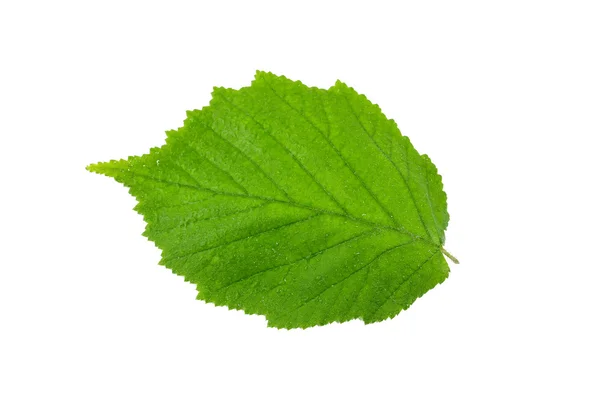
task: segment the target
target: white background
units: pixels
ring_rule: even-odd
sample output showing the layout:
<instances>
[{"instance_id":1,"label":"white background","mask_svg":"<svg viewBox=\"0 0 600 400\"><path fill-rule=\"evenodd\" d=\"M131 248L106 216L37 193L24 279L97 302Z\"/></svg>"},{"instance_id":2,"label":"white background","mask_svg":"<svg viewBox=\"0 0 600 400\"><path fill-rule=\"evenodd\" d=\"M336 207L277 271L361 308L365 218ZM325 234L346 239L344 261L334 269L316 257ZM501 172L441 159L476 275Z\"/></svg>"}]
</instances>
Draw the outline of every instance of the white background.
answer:
<instances>
[{"instance_id":1,"label":"white background","mask_svg":"<svg viewBox=\"0 0 600 400\"><path fill-rule=\"evenodd\" d=\"M600 271L599 250L600 14L597 2L568 1L318 2L215 2L116 2L3 1L0 6L0 398L5 399L441 399L600 399ZM160 252L140 234L145 226L126 190L112 180L85 172L86 164L140 154L163 143L165 130L180 127L186 110L207 105L213 85L237 88L250 84L256 69L271 71L315 86L330 87L338 78L365 94L395 120L420 152L429 154L443 175L451 217L446 246L462 263L452 267L451 277L393 320L367 326L358 321L303 330L284 331L267 328L263 316L249 316L196 301L194 287L157 264Z\"/></svg>"}]
</instances>

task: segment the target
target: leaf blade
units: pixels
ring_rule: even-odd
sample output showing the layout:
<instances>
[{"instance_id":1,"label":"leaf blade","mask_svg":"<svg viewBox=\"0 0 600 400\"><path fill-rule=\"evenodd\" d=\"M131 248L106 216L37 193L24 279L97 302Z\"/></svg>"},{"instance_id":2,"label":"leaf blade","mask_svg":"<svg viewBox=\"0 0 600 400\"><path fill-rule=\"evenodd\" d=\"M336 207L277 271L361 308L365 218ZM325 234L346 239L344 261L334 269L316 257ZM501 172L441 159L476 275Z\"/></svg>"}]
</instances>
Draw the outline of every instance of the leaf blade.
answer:
<instances>
[{"instance_id":1,"label":"leaf blade","mask_svg":"<svg viewBox=\"0 0 600 400\"><path fill-rule=\"evenodd\" d=\"M386 118L378 107L339 81L328 90L313 88L274 74L258 72L251 86L237 90L216 88L209 106L190 112L182 128L168 132L166 144L143 156L92 165L88 170L110 176L125 185L138 200L137 209L148 224L144 234L162 250L161 263L197 286L199 299L267 317L270 327L299 328L358 319L371 324L394 316L447 277L450 271L441 251L448 219L446 198L438 172L427 156L420 156L406 137L402 136L394 121Z\"/></svg>"}]
</instances>

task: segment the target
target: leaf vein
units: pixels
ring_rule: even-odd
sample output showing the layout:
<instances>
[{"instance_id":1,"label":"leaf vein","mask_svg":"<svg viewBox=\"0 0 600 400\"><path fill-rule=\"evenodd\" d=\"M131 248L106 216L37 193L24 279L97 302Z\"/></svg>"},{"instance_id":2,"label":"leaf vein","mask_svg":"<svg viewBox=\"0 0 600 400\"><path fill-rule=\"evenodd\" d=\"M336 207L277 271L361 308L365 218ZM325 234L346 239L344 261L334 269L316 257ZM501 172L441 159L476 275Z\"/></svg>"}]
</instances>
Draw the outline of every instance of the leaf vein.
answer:
<instances>
[{"instance_id":1,"label":"leaf vein","mask_svg":"<svg viewBox=\"0 0 600 400\"><path fill-rule=\"evenodd\" d=\"M161 234L170 232L182 226L183 225L187 226L195 224L206 221L223 219L229 217L236 215L241 214L247 213L253 210L264 207L270 203L262 203L262 204L241 210L237 210L234 212L222 215L204 218L187 220L184 224L175 226L170 228L152 232L155 234Z\"/></svg>"},{"instance_id":2,"label":"leaf vein","mask_svg":"<svg viewBox=\"0 0 600 400\"><path fill-rule=\"evenodd\" d=\"M222 243L218 245L205 248L183 255L165 259L165 262L179 259L184 258L188 258L194 255L225 246L241 241L245 240L250 239L257 236L284 228L292 225L300 223L305 222L313 218L320 216L322 214L312 214L312 215L304 219L291 222L272 228L262 231L253 234L242 238L236 239L226 243Z\"/></svg>"},{"instance_id":3,"label":"leaf vein","mask_svg":"<svg viewBox=\"0 0 600 400\"><path fill-rule=\"evenodd\" d=\"M373 230L367 231L338 243L327 248L320 250L309 255L284 264L274 266L257 272L237 280L217 289L219 291L223 290L238 283L252 278L257 275L261 274L280 268L293 265L293 264L304 260L308 261L325 252L332 249L352 241L356 240L373 232L377 230ZM276 285L273 289L280 285Z\"/></svg>"},{"instance_id":4,"label":"leaf vein","mask_svg":"<svg viewBox=\"0 0 600 400\"><path fill-rule=\"evenodd\" d=\"M265 200L274 203L284 204L294 207L310 210L321 214L341 217L352 221L381 229L394 230L408 235L416 240L420 240L435 245L436 244L420 236L394 226L378 224L368 220L330 211L291 201L285 201L269 197L254 195L248 195L237 193L224 192L198 186L172 181L158 178L148 175L142 174L121 168L115 168L103 166L104 169L115 170L132 174L132 175L164 184L172 185L212 193L219 196L241 197L241 198Z\"/></svg>"},{"instance_id":5,"label":"leaf vein","mask_svg":"<svg viewBox=\"0 0 600 400\"><path fill-rule=\"evenodd\" d=\"M199 151L193 146L186 141L181 141L185 146L191 150L201 159L203 159L213 166L215 168L220 171L224 174L238 187L246 194L249 194L246 188L238 182L235 179L231 174L216 164L207 157L201 155Z\"/></svg>"},{"instance_id":6,"label":"leaf vein","mask_svg":"<svg viewBox=\"0 0 600 400\"><path fill-rule=\"evenodd\" d=\"M298 166L317 184L322 191L328 195L328 196L344 213L349 214L348 210L325 188L308 169L297 157L292 151L288 148L278 139L262 124L252 115L248 112L237 105L227 98L222 94L220 94L221 98L222 98L234 107L243 113L247 116L281 147L283 148Z\"/></svg>"},{"instance_id":7,"label":"leaf vein","mask_svg":"<svg viewBox=\"0 0 600 400\"><path fill-rule=\"evenodd\" d=\"M378 254L375 258L359 268L341 280L329 286L315 296L307 300L302 304L294 309L290 311L285 313L284 315L288 315L294 312L307 305L314 300L319 297L324 293L337 285L349 279L353 276L359 272L363 270L376 261L382 256L396 249L409 244L413 243L415 241L411 241L402 243L384 251Z\"/></svg>"},{"instance_id":8,"label":"leaf vein","mask_svg":"<svg viewBox=\"0 0 600 400\"><path fill-rule=\"evenodd\" d=\"M360 120L356 112L353 108L346 96L343 93L341 96L345 101L351 113L358 123L362 130L365 134L377 148L378 150L386 159L396 170L400 176L408 192L413 205L416 211L420 221L425 230L432 241L434 240L426 224L425 223L417 204L411 189L406 178L404 176L398 167L381 148L367 130L363 124Z\"/></svg>"},{"instance_id":9,"label":"leaf vein","mask_svg":"<svg viewBox=\"0 0 600 400\"><path fill-rule=\"evenodd\" d=\"M433 219L436 230L439 236L440 234L440 230L436 215L435 214L433 205L431 201L430 195L429 184L429 177L428 166L426 165L424 166L425 172L425 181L426 195ZM440 239L441 241L441 236Z\"/></svg>"},{"instance_id":10,"label":"leaf vein","mask_svg":"<svg viewBox=\"0 0 600 400\"><path fill-rule=\"evenodd\" d=\"M267 85L271 90L271 92L292 110L300 116L318 132L321 134L321 135L342 161L346 167L353 175L357 179L361 185L374 200L378 205L389 220L400 228L403 228L397 224L391 216L391 213L383 206L381 202L367 186L364 181L348 163L337 147L335 147L327 135L302 113L295 108L269 85ZM326 107L323 107L325 113L328 115Z\"/></svg>"},{"instance_id":11,"label":"leaf vein","mask_svg":"<svg viewBox=\"0 0 600 400\"><path fill-rule=\"evenodd\" d=\"M223 135L218 132L212 127L205 123L201 122L201 124L215 133L217 137L221 138L224 142L228 144L240 154L244 156L247 160L251 162L255 168L275 186L279 191L283 193L283 194L287 200L291 200L289 196L285 190L278 184L274 181L272 177L265 172L260 165L244 152L228 140Z\"/></svg>"},{"instance_id":12,"label":"leaf vein","mask_svg":"<svg viewBox=\"0 0 600 400\"><path fill-rule=\"evenodd\" d=\"M432 254L428 259L421 264L398 285L386 299L383 303L382 303L371 313L371 317L375 316L380 309L392 298L403 285L407 282L418 272L422 269L424 265L428 263L440 250L439 249L432 253Z\"/></svg>"}]
</instances>

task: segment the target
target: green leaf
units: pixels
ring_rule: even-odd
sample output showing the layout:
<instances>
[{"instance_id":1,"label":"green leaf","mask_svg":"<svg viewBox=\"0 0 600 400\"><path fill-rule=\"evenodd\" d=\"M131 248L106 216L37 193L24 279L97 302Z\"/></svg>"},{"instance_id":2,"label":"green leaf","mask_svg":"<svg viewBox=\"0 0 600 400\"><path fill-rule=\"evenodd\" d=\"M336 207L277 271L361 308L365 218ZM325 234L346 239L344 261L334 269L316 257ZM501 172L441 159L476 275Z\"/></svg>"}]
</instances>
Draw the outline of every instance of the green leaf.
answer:
<instances>
[{"instance_id":1,"label":"green leaf","mask_svg":"<svg viewBox=\"0 0 600 400\"><path fill-rule=\"evenodd\" d=\"M88 170L107 175L127 186L138 201L136 209L148 223L144 234L162 250L161 263L197 286L198 299L255 314L265 315L270 326L284 328L307 327L357 319L370 323L393 317L447 277L449 272L442 247L449 218L440 175L428 157L417 152L406 136L402 136L395 122L385 117L378 106L339 81L328 90L309 87L281 76L259 71L251 86L236 90L215 87L209 107L188 112L183 128L168 132L166 144L138 157L89 165Z\"/></svg>"}]
</instances>

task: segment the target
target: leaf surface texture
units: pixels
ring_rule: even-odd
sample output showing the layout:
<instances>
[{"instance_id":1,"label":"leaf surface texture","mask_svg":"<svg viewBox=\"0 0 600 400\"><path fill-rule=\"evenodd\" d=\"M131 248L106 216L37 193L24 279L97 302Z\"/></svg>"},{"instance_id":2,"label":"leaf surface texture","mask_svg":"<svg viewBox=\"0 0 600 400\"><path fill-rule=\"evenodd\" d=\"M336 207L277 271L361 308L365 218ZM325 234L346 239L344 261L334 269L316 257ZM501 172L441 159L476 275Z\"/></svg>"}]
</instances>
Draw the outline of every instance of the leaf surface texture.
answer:
<instances>
[{"instance_id":1,"label":"leaf surface texture","mask_svg":"<svg viewBox=\"0 0 600 400\"><path fill-rule=\"evenodd\" d=\"M339 81L327 91L268 73L258 72L251 86L238 90L215 88L209 107L189 112L182 128L167 133L166 144L142 156L90 165L87 169L112 177L129 188L138 201L136 209L148 223L144 234L162 250L161 263L197 286L199 300L266 316L269 326L284 328L308 327L357 319L370 323L393 317L448 276L449 269L441 250L449 217L440 175L428 157L418 153L393 120L387 119L378 106Z\"/></svg>"}]
</instances>

